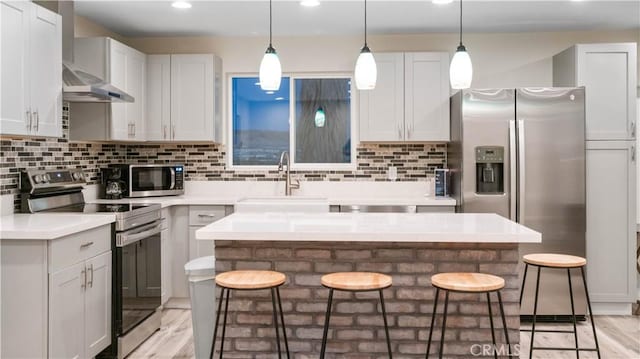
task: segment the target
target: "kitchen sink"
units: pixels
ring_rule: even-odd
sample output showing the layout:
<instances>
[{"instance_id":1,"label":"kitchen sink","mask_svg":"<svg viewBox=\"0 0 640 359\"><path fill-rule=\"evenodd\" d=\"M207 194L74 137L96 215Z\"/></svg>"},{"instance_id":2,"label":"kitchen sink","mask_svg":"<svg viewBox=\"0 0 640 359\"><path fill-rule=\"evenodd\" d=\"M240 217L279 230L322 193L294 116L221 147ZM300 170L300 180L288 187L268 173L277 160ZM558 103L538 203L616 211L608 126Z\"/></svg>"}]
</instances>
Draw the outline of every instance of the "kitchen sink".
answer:
<instances>
[{"instance_id":1,"label":"kitchen sink","mask_svg":"<svg viewBox=\"0 0 640 359\"><path fill-rule=\"evenodd\" d=\"M329 212L329 203L327 198L311 197L276 196L272 197L254 197L244 198L237 201L234 208L234 212L239 213L283 212L307 212L316 213Z\"/></svg>"}]
</instances>

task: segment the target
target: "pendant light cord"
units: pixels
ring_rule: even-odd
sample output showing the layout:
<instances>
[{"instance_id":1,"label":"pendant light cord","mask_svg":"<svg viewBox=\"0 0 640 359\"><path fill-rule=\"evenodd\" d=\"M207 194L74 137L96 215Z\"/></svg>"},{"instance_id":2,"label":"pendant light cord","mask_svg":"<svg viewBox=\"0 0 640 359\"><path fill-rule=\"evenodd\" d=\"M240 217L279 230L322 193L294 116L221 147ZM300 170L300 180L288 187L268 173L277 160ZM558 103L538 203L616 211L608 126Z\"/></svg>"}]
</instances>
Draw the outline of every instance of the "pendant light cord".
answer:
<instances>
[{"instance_id":1,"label":"pendant light cord","mask_svg":"<svg viewBox=\"0 0 640 359\"><path fill-rule=\"evenodd\" d=\"M460 0L460 33L460 44L462 47L462 23L463 19L462 12L462 1L464 0Z\"/></svg>"},{"instance_id":2,"label":"pendant light cord","mask_svg":"<svg viewBox=\"0 0 640 359\"><path fill-rule=\"evenodd\" d=\"M269 0L269 47L272 47L272 0Z\"/></svg>"},{"instance_id":3,"label":"pendant light cord","mask_svg":"<svg viewBox=\"0 0 640 359\"><path fill-rule=\"evenodd\" d=\"M364 46L367 47L367 0L364 0L364 31Z\"/></svg>"}]
</instances>

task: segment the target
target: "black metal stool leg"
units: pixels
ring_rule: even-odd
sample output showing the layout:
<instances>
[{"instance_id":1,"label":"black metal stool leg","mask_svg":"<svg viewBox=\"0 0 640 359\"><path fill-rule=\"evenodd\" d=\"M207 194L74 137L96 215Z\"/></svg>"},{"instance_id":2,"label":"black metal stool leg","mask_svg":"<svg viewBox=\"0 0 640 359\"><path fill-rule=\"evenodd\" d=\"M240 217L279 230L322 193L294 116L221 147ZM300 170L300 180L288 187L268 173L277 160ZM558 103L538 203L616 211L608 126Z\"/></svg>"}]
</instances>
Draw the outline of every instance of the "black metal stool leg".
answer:
<instances>
[{"instance_id":1,"label":"black metal stool leg","mask_svg":"<svg viewBox=\"0 0 640 359\"><path fill-rule=\"evenodd\" d=\"M275 289L271 287L271 294L273 313L273 317L274 325L276 336L276 340L278 352L278 358L281 359L281 347L279 335L278 316L276 303L275 296L276 298Z\"/></svg>"},{"instance_id":2,"label":"black metal stool leg","mask_svg":"<svg viewBox=\"0 0 640 359\"><path fill-rule=\"evenodd\" d=\"M224 316L222 333L220 350L220 354L219 358L222 359L223 357L223 350L226 331L227 316L228 312L229 296L230 290L231 289L227 288L226 298L225 305L225 312Z\"/></svg>"},{"instance_id":3,"label":"black metal stool leg","mask_svg":"<svg viewBox=\"0 0 640 359\"><path fill-rule=\"evenodd\" d=\"M214 354L215 350L215 346L220 315L224 295L225 291L225 288L221 288L220 298L219 298L217 311L213 336L211 349L209 359L213 359Z\"/></svg>"},{"instance_id":4,"label":"black metal stool leg","mask_svg":"<svg viewBox=\"0 0 640 359\"><path fill-rule=\"evenodd\" d=\"M440 289L437 286L434 301L434 305L432 313L431 323L430 328L428 340L426 354L425 358L428 359L431 346L433 330L435 322L435 319Z\"/></svg>"},{"instance_id":5,"label":"black metal stool leg","mask_svg":"<svg viewBox=\"0 0 640 359\"><path fill-rule=\"evenodd\" d=\"M534 308L532 324L531 336L530 345L530 350L529 359L533 359L532 355L533 351L534 343L535 327L536 323L537 309L538 301L539 289L540 277L541 267L538 266L535 293Z\"/></svg>"},{"instance_id":6,"label":"black metal stool leg","mask_svg":"<svg viewBox=\"0 0 640 359\"><path fill-rule=\"evenodd\" d=\"M591 306L588 289L587 288L587 283L586 278L584 272L584 266L583 266L581 267L580 268L585 290L585 293L587 301L590 318L596 349L597 354L599 359L601 358L600 354L599 345L598 343L596 331L595 324L592 311Z\"/></svg>"},{"instance_id":7,"label":"black metal stool leg","mask_svg":"<svg viewBox=\"0 0 640 359\"><path fill-rule=\"evenodd\" d=\"M526 281L527 272L528 268L528 264L526 262L525 264L525 268L524 272L523 277L520 294L519 304L521 305Z\"/></svg>"},{"instance_id":8,"label":"black metal stool leg","mask_svg":"<svg viewBox=\"0 0 640 359\"><path fill-rule=\"evenodd\" d=\"M498 358L497 353L497 346L495 336L495 331L492 312L490 294L488 291L486 294L487 300L489 317L490 321L491 333L493 346L494 358L496 359Z\"/></svg>"},{"instance_id":9,"label":"black metal stool leg","mask_svg":"<svg viewBox=\"0 0 640 359\"><path fill-rule=\"evenodd\" d=\"M379 291L381 306L384 323L385 332L386 336L387 346L389 357L391 359L392 357L392 351L391 347L390 338L386 313L385 304L383 294L383 289L379 290Z\"/></svg>"},{"instance_id":10,"label":"black metal stool leg","mask_svg":"<svg viewBox=\"0 0 640 359\"><path fill-rule=\"evenodd\" d=\"M574 301L572 285L570 268L567 268L568 282L569 285L570 299L572 314L572 320L574 337L576 350L576 357L579 359L580 357L580 353L578 341L578 336L577 332L576 319Z\"/></svg>"},{"instance_id":11,"label":"black metal stool leg","mask_svg":"<svg viewBox=\"0 0 640 359\"><path fill-rule=\"evenodd\" d=\"M503 327L504 331L505 339L507 346L507 353L508 357L512 357L510 343L508 332L508 329L505 317L504 311L503 304L500 291L497 291L497 294L499 303L502 322Z\"/></svg>"},{"instance_id":12,"label":"black metal stool leg","mask_svg":"<svg viewBox=\"0 0 640 359\"><path fill-rule=\"evenodd\" d=\"M281 299L279 291L279 287L276 287L275 291L276 289L277 298L279 306L281 321L283 334L284 338L286 354L288 359L290 358L290 355L288 343L286 329L282 307Z\"/></svg>"},{"instance_id":13,"label":"black metal stool leg","mask_svg":"<svg viewBox=\"0 0 640 359\"><path fill-rule=\"evenodd\" d=\"M439 352L439 359L442 359L444 343L445 333L447 315L449 298L449 292L450 291L446 290L445 301L445 303L443 315L443 321L442 325L441 338Z\"/></svg>"},{"instance_id":14,"label":"black metal stool leg","mask_svg":"<svg viewBox=\"0 0 640 359\"><path fill-rule=\"evenodd\" d=\"M324 359L325 355L326 345L329 325L330 321L331 310L332 304L333 290L331 287L329 290L329 294L326 314L325 315L325 321L323 333L322 345L321 350L320 359Z\"/></svg>"}]
</instances>

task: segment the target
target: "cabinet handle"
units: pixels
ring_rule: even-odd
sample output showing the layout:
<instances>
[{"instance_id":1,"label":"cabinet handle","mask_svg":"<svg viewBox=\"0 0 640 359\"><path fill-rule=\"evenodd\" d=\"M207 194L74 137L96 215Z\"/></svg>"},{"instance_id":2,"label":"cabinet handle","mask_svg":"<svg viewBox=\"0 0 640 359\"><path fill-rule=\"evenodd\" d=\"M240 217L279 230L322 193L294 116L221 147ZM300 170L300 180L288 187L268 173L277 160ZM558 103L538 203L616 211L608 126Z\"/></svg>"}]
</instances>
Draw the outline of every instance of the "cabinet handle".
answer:
<instances>
[{"instance_id":1,"label":"cabinet handle","mask_svg":"<svg viewBox=\"0 0 640 359\"><path fill-rule=\"evenodd\" d=\"M214 218L217 216L214 214L198 214L198 217L203 218Z\"/></svg>"},{"instance_id":2,"label":"cabinet handle","mask_svg":"<svg viewBox=\"0 0 640 359\"><path fill-rule=\"evenodd\" d=\"M403 135L402 137L402 131L401 124L399 123L397 123L398 133L399 139L402 139Z\"/></svg>"},{"instance_id":3,"label":"cabinet handle","mask_svg":"<svg viewBox=\"0 0 640 359\"><path fill-rule=\"evenodd\" d=\"M29 131L31 130L32 122L32 115L30 110L27 110L26 113L26 126Z\"/></svg>"},{"instance_id":4,"label":"cabinet handle","mask_svg":"<svg viewBox=\"0 0 640 359\"><path fill-rule=\"evenodd\" d=\"M39 129L39 112L37 111L33 114L35 114L35 125L34 130L37 132Z\"/></svg>"},{"instance_id":5,"label":"cabinet handle","mask_svg":"<svg viewBox=\"0 0 640 359\"><path fill-rule=\"evenodd\" d=\"M631 124L631 137L634 138L635 138L636 134L636 124L637 123L633 122Z\"/></svg>"},{"instance_id":6,"label":"cabinet handle","mask_svg":"<svg viewBox=\"0 0 640 359\"><path fill-rule=\"evenodd\" d=\"M92 288L93 284L93 264L90 264L89 267L88 272L90 275L90 279L88 279L88 284L87 282L88 287ZM89 277L89 275L86 276Z\"/></svg>"},{"instance_id":7,"label":"cabinet handle","mask_svg":"<svg viewBox=\"0 0 640 359\"><path fill-rule=\"evenodd\" d=\"M164 125L163 130L163 138L166 139L167 135L167 127L168 126Z\"/></svg>"},{"instance_id":8,"label":"cabinet handle","mask_svg":"<svg viewBox=\"0 0 640 359\"><path fill-rule=\"evenodd\" d=\"M631 149L631 161L634 162L635 162L636 158L636 150L635 146L632 146Z\"/></svg>"},{"instance_id":9,"label":"cabinet handle","mask_svg":"<svg viewBox=\"0 0 640 359\"><path fill-rule=\"evenodd\" d=\"M175 124L173 124L172 127L172 139L175 139Z\"/></svg>"},{"instance_id":10,"label":"cabinet handle","mask_svg":"<svg viewBox=\"0 0 640 359\"><path fill-rule=\"evenodd\" d=\"M94 244L94 243L92 240L91 242L87 242L80 245L80 248L85 248L90 246Z\"/></svg>"},{"instance_id":11,"label":"cabinet handle","mask_svg":"<svg viewBox=\"0 0 640 359\"><path fill-rule=\"evenodd\" d=\"M407 126L407 139L411 138L413 127L413 126L410 122Z\"/></svg>"},{"instance_id":12,"label":"cabinet handle","mask_svg":"<svg viewBox=\"0 0 640 359\"><path fill-rule=\"evenodd\" d=\"M134 123L132 123L132 136L135 137L136 133L136 124Z\"/></svg>"},{"instance_id":13,"label":"cabinet handle","mask_svg":"<svg viewBox=\"0 0 640 359\"><path fill-rule=\"evenodd\" d=\"M86 287L86 278L87 280L86 272L86 268L84 268L81 272L81 278L82 276L81 283L81 288L85 289Z\"/></svg>"}]
</instances>

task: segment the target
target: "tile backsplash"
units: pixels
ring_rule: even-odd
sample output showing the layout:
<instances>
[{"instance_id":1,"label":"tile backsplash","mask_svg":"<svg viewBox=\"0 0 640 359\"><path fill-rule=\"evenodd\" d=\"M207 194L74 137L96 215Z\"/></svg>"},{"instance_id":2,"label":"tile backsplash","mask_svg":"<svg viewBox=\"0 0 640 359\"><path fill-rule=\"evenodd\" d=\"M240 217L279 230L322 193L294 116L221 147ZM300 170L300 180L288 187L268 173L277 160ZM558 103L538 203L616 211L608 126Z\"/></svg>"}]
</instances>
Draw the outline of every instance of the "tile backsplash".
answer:
<instances>
[{"instance_id":1,"label":"tile backsplash","mask_svg":"<svg viewBox=\"0 0 640 359\"><path fill-rule=\"evenodd\" d=\"M1 138L0 143L0 194L18 194L19 171L26 169L59 169L71 166L85 170L91 183L97 183L99 176L99 169L113 163L167 163L172 162L185 163L186 180L264 181L273 181L283 178L276 170L263 171L230 170L226 169L226 155L224 146L215 144L142 144L120 143L78 142L68 140L68 106L63 110L63 138ZM355 170L319 171L310 170L292 171L293 177L308 181L385 181L387 177L388 166L397 166L397 181L421 181L433 175L434 169L443 167L446 163L446 143L420 143L412 144L360 143L357 149L357 165Z\"/></svg>"}]
</instances>

